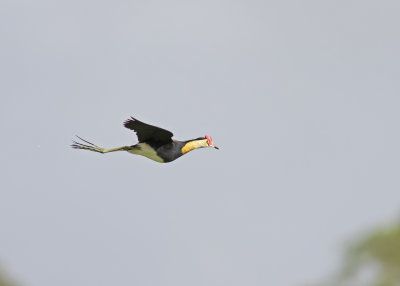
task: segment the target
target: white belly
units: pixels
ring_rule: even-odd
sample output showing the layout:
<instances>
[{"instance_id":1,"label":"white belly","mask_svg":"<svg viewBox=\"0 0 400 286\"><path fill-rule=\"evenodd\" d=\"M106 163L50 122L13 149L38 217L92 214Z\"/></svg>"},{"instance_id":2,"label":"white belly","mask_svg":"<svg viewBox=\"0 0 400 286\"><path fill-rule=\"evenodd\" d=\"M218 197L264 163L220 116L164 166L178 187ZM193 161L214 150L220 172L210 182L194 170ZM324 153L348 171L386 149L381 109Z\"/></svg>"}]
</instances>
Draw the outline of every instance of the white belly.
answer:
<instances>
[{"instance_id":1,"label":"white belly","mask_svg":"<svg viewBox=\"0 0 400 286\"><path fill-rule=\"evenodd\" d=\"M149 144L145 143L140 143L134 146L136 147L128 151L130 153L139 155L144 156L152 160L162 163L164 163L164 160L160 157L157 154L150 146Z\"/></svg>"}]
</instances>

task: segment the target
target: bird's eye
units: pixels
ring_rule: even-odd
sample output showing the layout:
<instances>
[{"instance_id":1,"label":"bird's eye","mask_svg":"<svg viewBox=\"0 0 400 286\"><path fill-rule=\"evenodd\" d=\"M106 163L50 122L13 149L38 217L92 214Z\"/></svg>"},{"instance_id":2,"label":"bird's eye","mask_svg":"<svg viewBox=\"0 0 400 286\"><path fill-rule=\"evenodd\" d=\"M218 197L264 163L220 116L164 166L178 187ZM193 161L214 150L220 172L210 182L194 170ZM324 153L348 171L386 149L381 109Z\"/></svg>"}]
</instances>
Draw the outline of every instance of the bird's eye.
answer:
<instances>
[{"instance_id":1,"label":"bird's eye","mask_svg":"<svg viewBox=\"0 0 400 286\"><path fill-rule=\"evenodd\" d=\"M209 146L209 140L206 140L206 141Z\"/></svg>"}]
</instances>

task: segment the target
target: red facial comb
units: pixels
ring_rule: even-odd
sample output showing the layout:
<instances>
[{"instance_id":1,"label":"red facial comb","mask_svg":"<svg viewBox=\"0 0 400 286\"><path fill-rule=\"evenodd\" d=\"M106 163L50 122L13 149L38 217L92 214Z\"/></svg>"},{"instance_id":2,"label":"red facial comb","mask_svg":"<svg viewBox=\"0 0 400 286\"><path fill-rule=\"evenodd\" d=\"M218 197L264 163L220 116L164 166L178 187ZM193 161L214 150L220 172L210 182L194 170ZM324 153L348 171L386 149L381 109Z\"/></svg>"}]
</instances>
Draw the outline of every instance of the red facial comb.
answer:
<instances>
[{"instance_id":1,"label":"red facial comb","mask_svg":"<svg viewBox=\"0 0 400 286\"><path fill-rule=\"evenodd\" d=\"M209 144L209 145L213 145L213 142L211 137L207 135L205 135L205 138L208 140Z\"/></svg>"}]
</instances>

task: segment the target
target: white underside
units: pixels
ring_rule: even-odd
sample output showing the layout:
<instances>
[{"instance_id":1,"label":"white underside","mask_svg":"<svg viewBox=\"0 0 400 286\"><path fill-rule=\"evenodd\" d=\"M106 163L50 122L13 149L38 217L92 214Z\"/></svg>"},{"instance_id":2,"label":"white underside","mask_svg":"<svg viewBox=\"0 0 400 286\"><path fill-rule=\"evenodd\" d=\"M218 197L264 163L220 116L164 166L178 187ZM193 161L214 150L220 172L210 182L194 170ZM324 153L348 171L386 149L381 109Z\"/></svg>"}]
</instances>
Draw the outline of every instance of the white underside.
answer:
<instances>
[{"instance_id":1,"label":"white underside","mask_svg":"<svg viewBox=\"0 0 400 286\"><path fill-rule=\"evenodd\" d=\"M145 143L140 143L135 146L139 147L140 148L130 150L127 152L134 154L144 156L152 160L162 163L165 161L160 157L157 154L150 146L149 144Z\"/></svg>"}]
</instances>

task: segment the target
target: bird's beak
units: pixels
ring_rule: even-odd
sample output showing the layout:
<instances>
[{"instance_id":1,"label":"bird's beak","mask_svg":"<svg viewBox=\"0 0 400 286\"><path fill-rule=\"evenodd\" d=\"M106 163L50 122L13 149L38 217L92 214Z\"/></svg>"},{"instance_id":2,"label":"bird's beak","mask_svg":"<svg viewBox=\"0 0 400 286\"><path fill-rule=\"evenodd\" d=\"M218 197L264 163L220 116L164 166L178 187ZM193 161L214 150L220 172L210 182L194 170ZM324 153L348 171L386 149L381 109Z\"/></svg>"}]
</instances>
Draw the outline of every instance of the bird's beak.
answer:
<instances>
[{"instance_id":1,"label":"bird's beak","mask_svg":"<svg viewBox=\"0 0 400 286\"><path fill-rule=\"evenodd\" d=\"M209 146L212 147L218 150L219 150L219 147L218 147L214 145Z\"/></svg>"}]
</instances>

